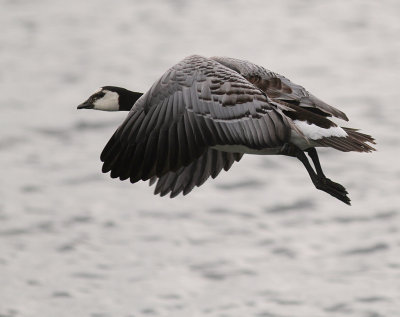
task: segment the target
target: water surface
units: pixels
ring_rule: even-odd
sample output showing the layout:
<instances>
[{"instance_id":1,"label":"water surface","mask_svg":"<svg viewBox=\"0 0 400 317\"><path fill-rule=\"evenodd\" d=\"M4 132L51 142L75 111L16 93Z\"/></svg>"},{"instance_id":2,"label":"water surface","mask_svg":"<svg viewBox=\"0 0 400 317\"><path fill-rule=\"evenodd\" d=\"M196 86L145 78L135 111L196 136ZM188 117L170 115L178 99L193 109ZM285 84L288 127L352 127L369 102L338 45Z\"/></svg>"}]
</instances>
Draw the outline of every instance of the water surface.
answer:
<instances>
[{"instance_id":1,"label":"water surface","mask_svg":"<svg viewBox=\"0 0 400 317\"><path fill-rule=\"evenodd\" d=\"M0 316L86 316L97 317L120 316L242 316L295 317L349 316L369 317L397 316L400 309L400 234L399 199L400 185L398 115L400 55L400 3L396 1L209 1L68 1L5 1L0 1L0 170ZM218 178L193 191L189 196L173 199L155 197L146 183L131 184L114 180L101 173L99 153L126 114L75 110L76 106L101 85L117 85L143 92L169 67L186 56L195 53L207 56L222 55L248 59L289 77L327 102L344 110L354 125L377 138L379 152L371 154L343 153L323 149L320 156L327 175L350 190L353 206L349 207L314 188L301 164L296 159L276 157L248 157Z\"/></svg>"}]
</instances>

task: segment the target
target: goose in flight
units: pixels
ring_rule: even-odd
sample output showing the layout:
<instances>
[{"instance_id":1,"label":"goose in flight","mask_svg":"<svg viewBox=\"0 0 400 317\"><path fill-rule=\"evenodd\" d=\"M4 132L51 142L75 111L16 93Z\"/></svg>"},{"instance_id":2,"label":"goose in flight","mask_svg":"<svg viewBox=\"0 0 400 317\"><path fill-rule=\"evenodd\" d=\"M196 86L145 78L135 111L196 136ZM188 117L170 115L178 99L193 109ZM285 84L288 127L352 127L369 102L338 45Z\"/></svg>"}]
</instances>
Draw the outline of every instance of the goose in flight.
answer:
<instances>
[{"instance_id":1,"label":"goose in flight","mask_svg":"<svg viewBox=\"0 0 400 317\"><path fill-rule=\"evenodd\" d=\"M111 172L111 178L128 179L133 183L143 180L150 180L150 185L156 183L155 194L175 196L180 193L187 194L196 186L201 186L210 176L215 179L222 169L226 171L245 154L284 155L297 158L303 163L315 187L350 205L348 193L343 186L330 180L323 173L316 150L317 147L330 147L340 151L370 152L375 150L369 143L375 144L373 137L354 129L339 126L329 119L333 117L348 121L345 113L325 103L303 88L283 76L247 61L224 57L205 57L194 55L186 58L168 70L144 94L113 86L104 86L77 107L109 111L129 111L128 115L110 139L101 154L103 173ZM305 153L311 158L312 166Z\"/></svg>"}]
</instances>

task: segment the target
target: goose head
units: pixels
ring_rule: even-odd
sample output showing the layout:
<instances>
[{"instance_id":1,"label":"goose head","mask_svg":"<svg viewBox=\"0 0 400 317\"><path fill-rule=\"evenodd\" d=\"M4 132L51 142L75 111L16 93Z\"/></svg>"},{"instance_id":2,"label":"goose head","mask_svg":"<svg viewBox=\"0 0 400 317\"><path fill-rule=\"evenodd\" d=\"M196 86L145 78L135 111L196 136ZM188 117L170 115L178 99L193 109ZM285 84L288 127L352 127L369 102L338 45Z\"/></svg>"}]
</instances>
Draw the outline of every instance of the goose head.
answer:
<instances>
[{"instance_id":1,"label":"goose head","mask_svg":"<svg viewBox=\"0 0 400 317\"><path fill-rule=\"evenodd\" d=\"M85 101L76 108L79 109L92 109L106 111L129 111L137 100L144 94L128 90L124 88L112 86L104 86L99 90L94 93Z\"/></svg>"}]
</instances>

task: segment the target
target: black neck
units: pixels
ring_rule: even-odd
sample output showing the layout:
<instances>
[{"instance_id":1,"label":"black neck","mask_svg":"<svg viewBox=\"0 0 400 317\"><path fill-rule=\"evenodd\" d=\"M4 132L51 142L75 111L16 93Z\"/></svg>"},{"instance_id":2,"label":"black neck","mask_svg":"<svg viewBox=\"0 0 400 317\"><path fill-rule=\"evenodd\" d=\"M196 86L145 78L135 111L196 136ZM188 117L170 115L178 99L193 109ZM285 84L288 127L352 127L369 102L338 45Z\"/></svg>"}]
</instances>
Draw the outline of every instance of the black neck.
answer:
<instances>
[{"instance_id":1,"label":"black neck","mask_svg":"<svg viewBox=\"0 0 400 317\"><path fill-rule=\"evenodd\" d=\"M133 92L134 91L125 90L124 93L119 95L119 107L120 105L119 111L130 111L133 106L138 99L143 95L143 93Z\"/></svg>"}]
</instances>

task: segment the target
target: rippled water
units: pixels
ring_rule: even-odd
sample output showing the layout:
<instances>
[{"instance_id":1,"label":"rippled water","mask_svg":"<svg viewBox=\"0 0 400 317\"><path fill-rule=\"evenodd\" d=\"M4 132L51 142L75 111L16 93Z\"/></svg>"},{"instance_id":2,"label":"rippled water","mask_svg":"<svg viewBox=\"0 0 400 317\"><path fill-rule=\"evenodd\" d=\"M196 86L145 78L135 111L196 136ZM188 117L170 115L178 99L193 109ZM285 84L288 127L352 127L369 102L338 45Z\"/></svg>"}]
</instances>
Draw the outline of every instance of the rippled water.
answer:
<instances>
[{"instance_id":1,"label":"rippled water","mask_svg":"<svg viewBox=\"0 0 400 317\"><path fill-rule=\"evenodd\" d=\"M400 184L398 116L400 55L400 4L397 0L373 1L168 1L49 1L1 0L0 21L0 249L0 316L86 316L97 317L120 316L259 316L278 317L361 316L365 317L398 316L400 309ZM106 142L126 114L75 110L76 106L98 87L113 84L144 92L171 64L193 53L209 56L223 55L247 59L283 74L306 87L319 97L345 111L353 124L376 137L379 152L371 154L342 153L331 150L321 151L321 159L327 175L347 187L354 206L349 207L314 188L304 168L294 159L278 157L247 157L225 174L197 189L188 196L173 199L155 197L146 183L132 185L114 180L101 173L99 155Z\"/></svg>"}]
</instances>

